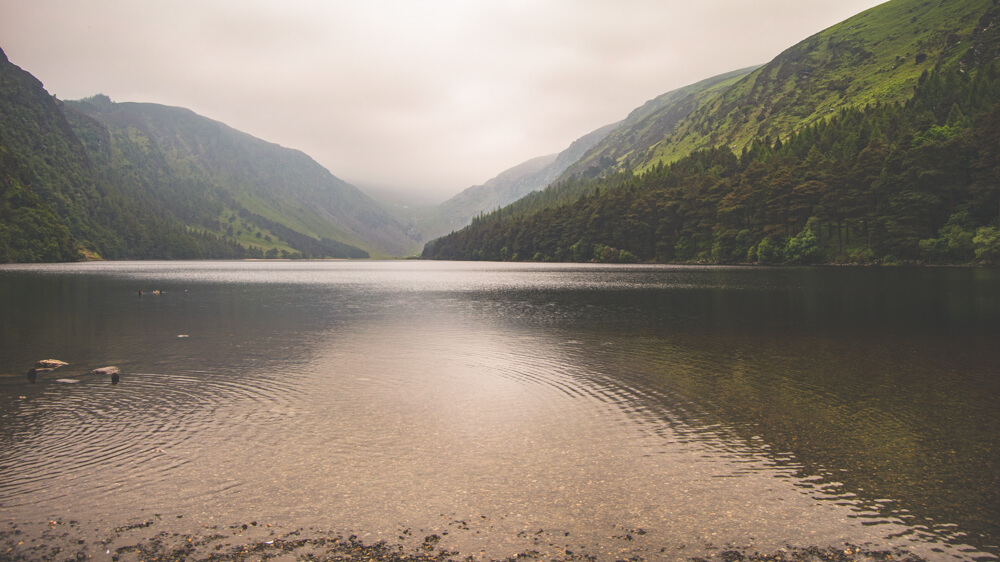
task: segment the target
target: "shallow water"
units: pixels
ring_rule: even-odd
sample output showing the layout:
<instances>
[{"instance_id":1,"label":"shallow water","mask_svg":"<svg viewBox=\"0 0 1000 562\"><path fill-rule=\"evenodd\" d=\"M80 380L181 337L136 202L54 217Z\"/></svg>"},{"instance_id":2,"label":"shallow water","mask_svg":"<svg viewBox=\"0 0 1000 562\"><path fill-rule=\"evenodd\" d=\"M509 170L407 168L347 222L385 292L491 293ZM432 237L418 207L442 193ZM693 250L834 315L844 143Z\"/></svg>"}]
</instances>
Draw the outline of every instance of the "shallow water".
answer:
<instances>
[{"instance_id":1,"label":"shallow water","mask_svg":"<svg viewBox=\"0 0 1000 562\"><path fill-rule=\"evenodd\" d=\"M177 529L260 520L287 528L319 527L376 540L405 540L404 529L449 533L444 542L470 556L500 558L521 552L576 549L603 558L711 553L732 545L768 551L789 546L861 544L904 547L927 558L991 558L1000 552L1000 373L1000 271L971 269L727 268L409 262L268 262L104 263L0 267L0 509L8 526L64 518L107 529L152 516ZM43 357L71 363L30 385L23 373ZM122 368L120 385L86 372L107 364Z\"/></svg>"}]
</instances>

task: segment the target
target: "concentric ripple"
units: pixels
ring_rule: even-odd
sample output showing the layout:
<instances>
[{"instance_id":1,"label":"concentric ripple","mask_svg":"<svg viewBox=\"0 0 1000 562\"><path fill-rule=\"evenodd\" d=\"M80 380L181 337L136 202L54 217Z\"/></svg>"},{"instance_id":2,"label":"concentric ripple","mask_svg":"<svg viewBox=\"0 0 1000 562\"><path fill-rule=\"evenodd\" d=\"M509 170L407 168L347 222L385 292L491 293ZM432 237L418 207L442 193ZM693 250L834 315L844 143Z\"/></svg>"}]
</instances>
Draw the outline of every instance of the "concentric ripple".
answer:
<instances>
[{"instance_id":1,"label":"concentric ripple","mask_svg":"<svg viewBox=\"0 0 1000 562\"><path fill-rule=\"evenodd\" d=\"M233 439L256 439L292 411L300 390L282 378L203 372L199 373L125 373L123 384L111 385L103 378L83 374L79 383L70 385L44 379L30 394L19 398L3 422L14 431L5 437L5 468L0 474L0 506L51 505L71 497L74 502L128 492L155 490L168 485L178 472L222 442ZM175 497L205 495L201 488L168 490Z\"/></svg>"}]
</instances>

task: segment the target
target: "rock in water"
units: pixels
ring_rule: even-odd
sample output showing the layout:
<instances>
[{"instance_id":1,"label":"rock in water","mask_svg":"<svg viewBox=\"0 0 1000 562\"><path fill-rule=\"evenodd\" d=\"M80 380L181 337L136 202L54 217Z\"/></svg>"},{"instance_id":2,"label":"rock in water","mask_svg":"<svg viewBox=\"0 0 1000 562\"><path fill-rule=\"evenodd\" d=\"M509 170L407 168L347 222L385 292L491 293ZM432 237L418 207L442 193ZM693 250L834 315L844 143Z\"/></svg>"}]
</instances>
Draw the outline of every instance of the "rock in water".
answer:
<instances>
[{"instance_id":1,"label":"rock in water","mask_svg":"<svg viewBox=\"0 0 1000 562\"><path fill-rule=\"evenodd\" d=\"M56 383L67 384L75 384L79 382L79 380L73 379L56 379L55 381Z\"/></svg>"},{"instance_id":2,"label":"rock in water","mask_svg":"<svg viewBox=\"0 0 1000 562\"><path fill-rule=\"evenodd\" d=\"M37 380L39 374L51 372L54 370L54 368L44 368L36 367L31 369L27 373L27 378L30 383L35 383Z\"/></svg>"},{"instance_id":3,"label":"rock in water","mask_svg":"<svg viewBox=\"0 0 1000 562\"><path fill-rule=\"evenodd\" d=\"M115 366L108 366L106 367L98 368L91 371L91 374L102 375L110 375L112 384L117 384L120 379L120 373L119 369Z\"/></svg>"},{"instance_id":4,"label":"rock in water","mask_svg":"<svg viewBox=\"0 0 1000 562\"><path fill-rule=\"evenodd\" d=\"M36 367L40 369L48 369L50 370L59 368L68 365L68 363L59 360L51 359L44 359L40 360L36 363Z\"/></svg>"}]
</instances>

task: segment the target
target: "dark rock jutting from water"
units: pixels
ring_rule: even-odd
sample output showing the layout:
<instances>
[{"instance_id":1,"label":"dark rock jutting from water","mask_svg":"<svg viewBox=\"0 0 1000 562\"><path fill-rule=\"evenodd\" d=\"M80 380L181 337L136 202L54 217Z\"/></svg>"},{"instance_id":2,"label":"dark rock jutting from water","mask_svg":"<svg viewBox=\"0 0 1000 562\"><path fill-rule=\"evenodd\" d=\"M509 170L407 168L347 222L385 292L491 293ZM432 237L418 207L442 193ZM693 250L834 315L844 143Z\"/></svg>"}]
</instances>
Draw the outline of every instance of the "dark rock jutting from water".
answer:
<instances>
[{"instance_id":1,"label":"dark rock jutting from water","mask_svg":"<svg viewBox=\"0 0 1000 562\"><path fill-rule=\"evenodd\" d=\"M27 371L27 378L30 383L36 383L39 374L44 373L51 372L61 367L68 365L69 364L61 360L49 359L38 360L35 366Z\"/></svg>"},{"instance_id":2,"label":"dark rock jutting from water","mask_svg":"<svg viewBox=\"0 0 1000 562\"><path fill-rule=\"evenodd\" d=\"M91 371L91 374L100 375L109 375L111 380L112 384L117 384L120 380L120 370L115 366L108 366L106 367L98 368Z\"/></svg>"}]
</instances>

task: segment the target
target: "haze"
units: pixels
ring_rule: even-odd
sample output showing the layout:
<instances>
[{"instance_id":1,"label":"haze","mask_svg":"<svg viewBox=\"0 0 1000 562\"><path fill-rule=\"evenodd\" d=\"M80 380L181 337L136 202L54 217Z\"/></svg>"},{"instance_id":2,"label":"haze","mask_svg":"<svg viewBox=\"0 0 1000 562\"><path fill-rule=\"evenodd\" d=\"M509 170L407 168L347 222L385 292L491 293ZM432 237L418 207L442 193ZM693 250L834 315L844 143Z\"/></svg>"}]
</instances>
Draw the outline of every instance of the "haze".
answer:
<instances>
[{"instance_id":1,"label":"haze","mask_svg":"<svg viewBox=\"0 0 1000 562\"><path fill-rule=\"evenodd\" d=\"M768 0L750 3L743 0L503 1L436 0L428 3L397 0L336 1L176 1L168 2L36 0L0 0L0 44L10 60L42 80L49 92L64 100L104 93L116 101L152 102L185 107L258 137L306 152L337 176L362 187L437 202L532 157L558 152L579 136L620 119L648 99L703 78L770 60L784 49L818 31L880 3L876 0Z\"/></svg>"}]
</instances>

